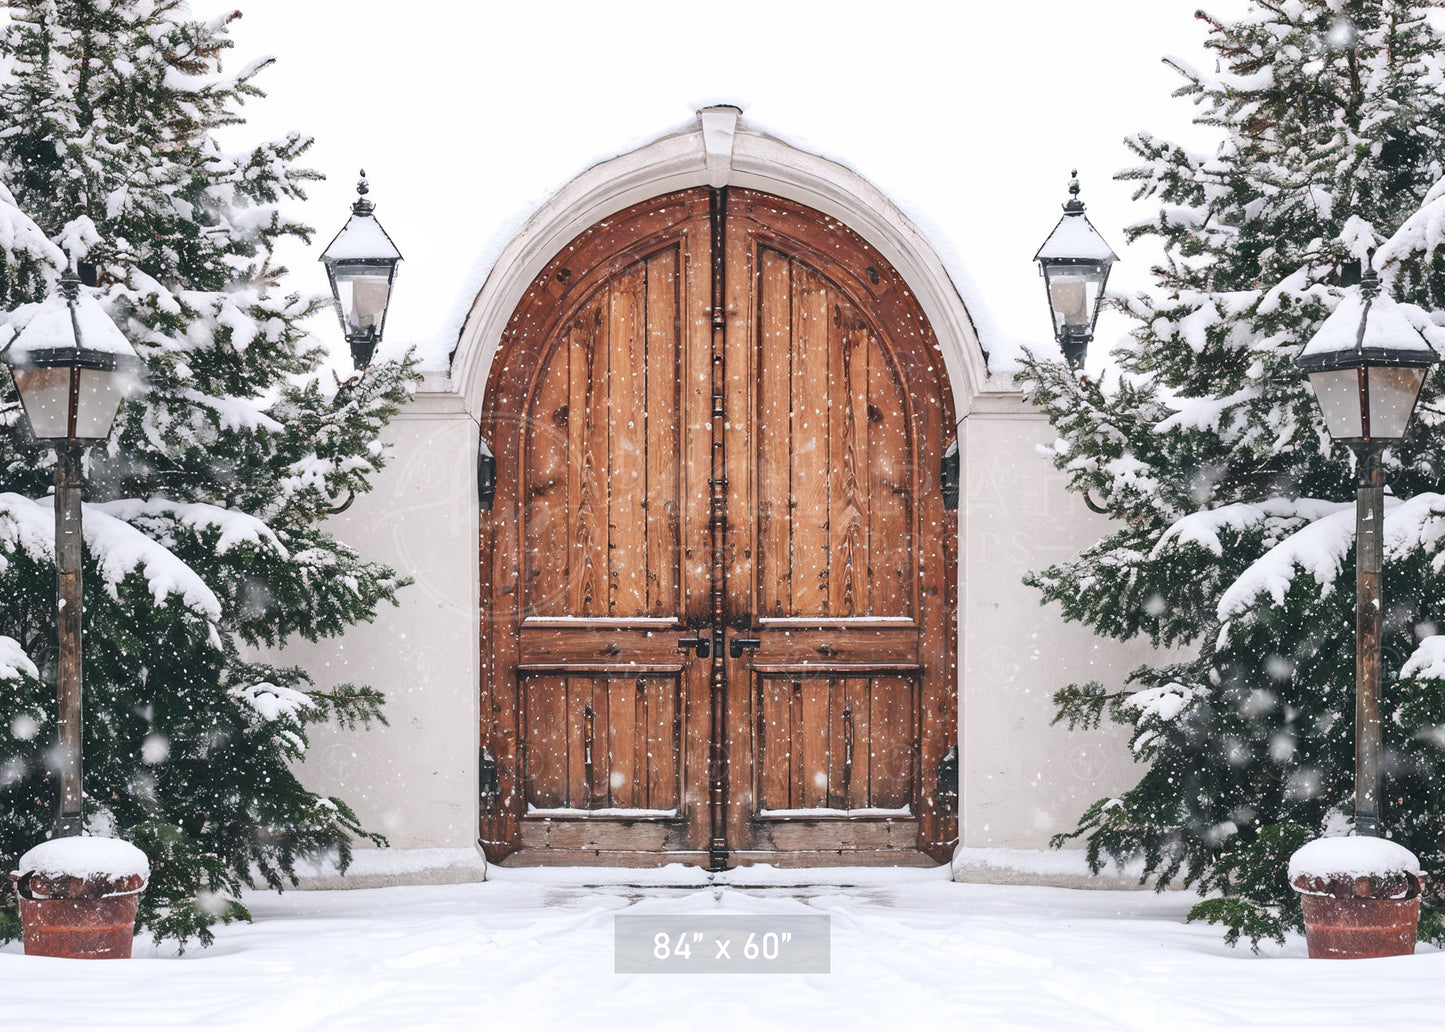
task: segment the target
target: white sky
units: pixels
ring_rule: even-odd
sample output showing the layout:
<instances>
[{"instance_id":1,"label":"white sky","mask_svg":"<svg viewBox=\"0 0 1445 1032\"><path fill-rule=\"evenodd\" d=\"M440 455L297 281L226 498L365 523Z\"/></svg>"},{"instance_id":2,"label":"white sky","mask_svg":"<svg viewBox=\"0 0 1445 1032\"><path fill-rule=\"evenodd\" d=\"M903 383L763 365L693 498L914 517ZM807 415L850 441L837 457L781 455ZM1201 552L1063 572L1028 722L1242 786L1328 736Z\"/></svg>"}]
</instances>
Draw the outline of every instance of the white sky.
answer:
<instances>
[{"instance_id":1,"label":"white sky","mask_svg":"<svg viewBox=\"0 0 1445 1032\"><path fill-rule=\"evenodd\" d=\"M232 145L296 128L317 138L308 163L328 175L299 212L318 232L314 248L285 255L300 289L326 290L317 255L345 220L359 167L368 171L378 216L405 257L387 326L387 347L415 341L444 356L455 342L456 310L469 303L495 256L537 206L587 166L692 122L696 108L721 101L739 105L745 122L854 168L890 196L922 229L968 295L984 299L976 319L1009 340L1053 347L1033 254L1058 218L1070 168L1078 166L1091 220L1123 259L1111 284L1121 290L1148 286L1149 252L1124 246L1122 226L1149 215L1111 175L1131 162L1121 140L1141 129L1203 147L1210 140L1189 124L1190 102L1169 97L1182 80L1160 60L1167 53L1206 63L1195 0L1032 0L1026 5L930 0L800 2L748 0L717 4L655 0L521 2L242 0L229 69L268 53L279 60L258 79L271 96L247 105L248 124ZM232 4L191 0L195 15L207 18ZM342 353L339 329L332 320L315 326ZM1245 0L1214 0L1211 11L1237 13ZM1101 324L1096 354L1121 330Z\"/></svg>"}]
</instances>

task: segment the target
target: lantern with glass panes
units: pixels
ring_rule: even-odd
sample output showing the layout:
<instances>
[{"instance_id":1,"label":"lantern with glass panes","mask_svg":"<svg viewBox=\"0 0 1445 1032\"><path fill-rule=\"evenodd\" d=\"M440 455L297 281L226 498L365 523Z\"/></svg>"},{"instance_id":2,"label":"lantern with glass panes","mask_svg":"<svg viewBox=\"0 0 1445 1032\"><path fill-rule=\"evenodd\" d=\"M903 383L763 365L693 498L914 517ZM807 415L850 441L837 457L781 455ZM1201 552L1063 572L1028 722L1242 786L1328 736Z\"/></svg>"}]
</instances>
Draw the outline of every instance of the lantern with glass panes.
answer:
<instances>
[{"instance_id":1,"label":"lantern with glass panes","mask_svg":"<svg viewBox=\"0 0 1445 1032\"><path fill-rule=\"evenodd\" d=\"M1332 438L1357 450L1377 450L1404 437L1428 369L1439 357L1391 299L1381 294L1378 274L1371 268L1364 273L1357 291L1346 296L1297 357L1296 364L1307 373Z\"/></svg>"},{"instance_id":2,"label":"lantern with glass panes","mask_svg":"<svg viewBox=\"0 0 1445 1032\"><path fill-rule=\"evenodd\" d=\"M1068 187L1072 198L1063 205L1064 214L1035 256L1045 283L1056 340L1068 365L1075 370L1082 368L1088 344L1092 341L1100 303L1111 268L1118 258L1085 216L1085 204L1078 197L1080 187L1075 170Z\"/></svg>"},{"instance_id":3,"label":"lantern with glass panes","mask_svg":"<svg viewBox=\"0 0 1445 1032\"><path fill-rule=\"evenodd\" d=\"M1355 828L1358 835L1381 835L1381 772L1382 738L1379 709L1382 686L1381 666L1383 477L1381 466L1382 451L1405 436L1428 369L1438 361L1438 356L1396 303L1381 293L1377 272L1368 267L1357 290L1347 295L1302 350L1295 363L1307 373L1332 438L1354 449L1358 462L1356 521L1356 749Z\"/></svg>"},{"instance_id":4,"label":"lantern with glass panes","mask_svg":"<svg viewBox=\"0 0 1445 1032\"><path fill-rule=\"evenodd\" d=\"M57 765L61 779L55 836L79 836L82 829L82 711L81 628L82 454L85 446L108 437L120 404L139 382L142 364L133 347L93 296L81 294L79 278L69 271L60 280L60 294L43 302L0 356L9 369L35 439L54 446L58 458L54 499L57 582Z\"/></svg>"},{"instance_id":5,"label":"lantern with glass panes","mask_svg":"<svg viewBox=\"0 0 1445 1032\"><path fill-rule=\"evenodd\" d=\"M374 215L374 203L368 199L369 187L363 170L357 187L358 195L346 224L324 251L320 259L326 267L344 335L350 347L355 368L362 371L369 365L383 333L392 285L402 256Z\"/></svg>"}]
</instances>

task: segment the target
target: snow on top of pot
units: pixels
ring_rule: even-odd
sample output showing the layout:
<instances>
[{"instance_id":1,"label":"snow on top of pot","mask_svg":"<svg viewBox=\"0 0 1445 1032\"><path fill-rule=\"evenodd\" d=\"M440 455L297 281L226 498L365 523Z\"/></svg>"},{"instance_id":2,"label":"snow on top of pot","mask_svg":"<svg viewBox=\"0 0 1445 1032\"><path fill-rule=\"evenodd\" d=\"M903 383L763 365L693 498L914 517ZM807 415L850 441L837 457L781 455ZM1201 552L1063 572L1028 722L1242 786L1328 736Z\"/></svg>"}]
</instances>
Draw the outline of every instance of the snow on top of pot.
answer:
<instances>
[{"instance_id":1,"label":"snow on top of pot","mask_svg":"<svg viewBox=\"0 0 1445 1032\"><path fill-rule=\"evenodd\" d=\"M1397 873L1421 874L1419 861L1413 853L1398 843L1384 838L1360 836L1339 836L1313 840L1302 847L1291 856L1288 867L1288 877L1291 882L1302 875L1311 878L1329 878L1333 876L1380 876Z\"/></svg>"},{"instance_id":2,"label":"snow on top of pot","mask_svg":"<svg viewBox=\"0 0 1445 1032\"><path fill-rule=\"evenodd\" d=\"M65 876L84 879L99 876L116 879L134 876L148 878L150 870L147 857L140 849L130 843L120 839L81 836L57 838L37 845L20 858L17 867L21 874L33 873L50 877Z\"/></svg>"}]
</instances>

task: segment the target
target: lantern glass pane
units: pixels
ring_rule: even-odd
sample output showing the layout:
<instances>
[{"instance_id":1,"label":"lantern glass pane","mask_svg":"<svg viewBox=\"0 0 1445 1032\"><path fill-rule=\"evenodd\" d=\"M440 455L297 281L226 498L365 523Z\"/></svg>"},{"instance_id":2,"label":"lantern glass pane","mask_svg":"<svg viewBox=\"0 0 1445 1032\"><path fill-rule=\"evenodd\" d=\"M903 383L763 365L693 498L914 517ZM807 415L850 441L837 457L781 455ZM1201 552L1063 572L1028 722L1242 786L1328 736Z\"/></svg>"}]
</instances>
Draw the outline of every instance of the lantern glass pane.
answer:
<instances>
[{"instance_id":1,"label":"lantern glass pane","mask_svg":"<svg viewBox=\"0 0 1445 1032\"><path fill-rule=\"evenodd\" d=\"M70 366L13 369L12 374L35 438L39 440L63 439L68 438Z\"/></svg>"},{"instance_id":2,"label":"lantern glass pane","mask_svg":"<svg viewBox=\"0 0 1445 1032\"><path fill-rule=\"evenodd\" d=\"M1375 440L1390 440L1402 438L1405 434L1416 400L1421 389L1426 371L1425 367L1394 366L1369 368L1367 374L1371 438Z\"/></svg>"},{"instance_id":3,"label":"lantern glass pane","mask_svg":"<svg viewBox=\"0 0 1445 1032\"><path fill-rule=\"evenodd\" d=\"M75 438L79 440L99 440L108 437L118 409L128 392L133 379L120 371L110 370L80 369Z\"/></svg>"},{"instance_id":4,"label":"lantern glass pane","mask_svg":"<svg viewBox=\"0 0 1445 1032\"><path fill-rule=\"evenodd\" d=\"M1067 330L1091 334L1094 311L1107 270L1101 265L1079 265L1049 267L1046 276L1049 296L1054 316L1056 336Z\"/></svg>"},{"instance_id":5,"label":"lantern glass pane","mask_svg":"<svg viewBox=\"0 0 1445 1032\"><path fill-rule=\"evenodd\" d=\"M1359 382L1360 370L1351 368L1312 372L1308 376L1332 438L1339 440L1360 440L1363 436L1363 428Z\"/></svg>"},{"instance_id":6,"label":"lantern glass pane","mask_svg":"<svg viewBox=\"0 0 1445 1032\"><path fill-rule=\"evenodd\" d=\"M385 267L337 267L335 274L337 291L348 336L376 335L380 332L389 296L391 270Z\"/></svg>"}]
</instances>

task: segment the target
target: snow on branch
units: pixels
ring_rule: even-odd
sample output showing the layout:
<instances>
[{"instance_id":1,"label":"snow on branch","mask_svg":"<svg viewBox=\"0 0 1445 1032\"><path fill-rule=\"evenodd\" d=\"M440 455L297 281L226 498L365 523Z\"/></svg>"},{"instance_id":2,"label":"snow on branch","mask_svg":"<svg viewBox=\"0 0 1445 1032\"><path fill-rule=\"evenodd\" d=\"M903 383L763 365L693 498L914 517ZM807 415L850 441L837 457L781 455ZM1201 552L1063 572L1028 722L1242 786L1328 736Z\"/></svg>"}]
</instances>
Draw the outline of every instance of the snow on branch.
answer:
<instances>
[{"instance_id":1,"label":"snow on branch","mask_svg":"<svg viewBox=\"0 0 1445 1032\"><path fill-rule=\"evenodd\" d=\"M174 521L194 531L216 529L219 536L214 547L215 554L224 554L241 545L263 547L272 551L281 559L289 561L290 553L267 524L245 512L204 503L177 503L161 497L147 500L130 499L98 504L93 507L129 524L139 521Z\"/></svg>"},{"instance_id":2,"label":"snow on branch","mask_svg":"<svg viewBox=\"0 0 1445 1032\"><path fill-rule=\"evenodd\" d=\"M96 558L105 588L112 597L118 597L117 586L132 572L141 572L157 606L164 606L170 596L178 596L188 608L214 621L221 618L221 605L214 593L194 571L171 552L125 522L94 506L85 506L83 533L86 546ZM54 513L47 503L35 503L38 510L44 510L53 527Z\"/></svg>"},{"instance_id":3,"label":"snow on branch","mask_svg":"<svg viewBox=\"0 0 1445 1032\"><path fill-rule=\"evenodd\" d=\"M1421 640L1413 653L1405 662L1400 671L1401 680L1412 678L1424 680L1445 680L1445 635L1431 635Z\"/></svg>"},{"instance_id":4,"label":"snow on branch","mask_svg":"<svg viewBox=\"0 0 1445 1032\"><path fill-rule=\"evenodd\" d=\"M252 685L228 689L228 694L245 704L251 713L260 720L268 723L282 720L300 723L315 704L307 694L298 690L268 682L262 682Z\"/></svg>"},{"instance_id":5,"label":"snow on branch","mask_svg":"<svg viewBox=\"0 0 1445 1032\"><path fill-rule=\"evenodd\" d=\"M1376 268L1383 270L1416 254L1428 261L1445 242L1445 177L1430 189L1421 205L1379 248L1375 255Z\"/></svg>"},{"instance_id":6,"label":"snow on branch","mask_svg":"<svg viewBox=\"0 0 1445 1032\"><path fill-rule=\"evenodd\" d=\"M23 675L36 680L40 677L38 668L25 652L22 646L14 639L0 634L0 680L19 680Z\"/></svg>"},{"instance_id":7,"label":"snow on branch","mask_svg":"<svg viewBox=\"0 0 1445 1032\"><path fill-rule=\"evenodd\" d=\"M1316 499L1291 499L1276 496L1257 503L1235 503L1193 513L1175 522L1160 538L1151 553L1151 558L1156 558L1169 547L1190 543L1196 544L1217 556L1224 555L1224 548L1219 536L1221 531L1228 529L1242 534L1261 525L1282 534L1301 522L1314 523L1325 517L1350 507L1350 503L1337 503Z\"/></svg>"},{"instance_id":8,"label":"snow on branch","mask_svg":"<svg viewBox=\"0 0 1445 1032\"><path fill-rule=\"evenodd\" d=\"M7 264L15 263L20 253L32 255L58 270L66 266L66 256L49 240L41 229L18 206L13 195L4 184L0 182L0 249Z\"/></svg>"},{"instance_id":9,"label":"snow on branch","mask_svg":"<svg viewBox=\"0 0 1445 1032\"><path fill-rule=\"evenodd\" d=\"M1217 613L1223 625L1220 641L1227 640L1230 620L1243 615L1256 606L1264 595L1276 606L1282 606L1300 572L1312 576L1322 598L1332 591L1355 539L1355 511L1352 503L1335 504L1335 511L1319 517L1284 540L1260 557L1221 595ZM1445 566L1445 494L1423 493L1404 502L1387 497L1382 534L1386 562L1421 551L1432 556L1431 567L1438 574Z\"/></svg>"},{"instance_id":10,"label":"snow on branch","mask_svg":"<svg viewBox=\"0 0 1445 1032\"><path fill-rule=\"evenodd\" d=\"M1232 618L1246 613L1261 596L1268 596L1275 605L1282 605L1298 574L1302 572L1312 576L1323 598L1332 591L1354 539L1354 506L1345 502L1334 512L1316 520L1279 543L1250 565L1221 596L1217 609L1219 620L1227 622Z\"/></svg>"}]
</instances>

